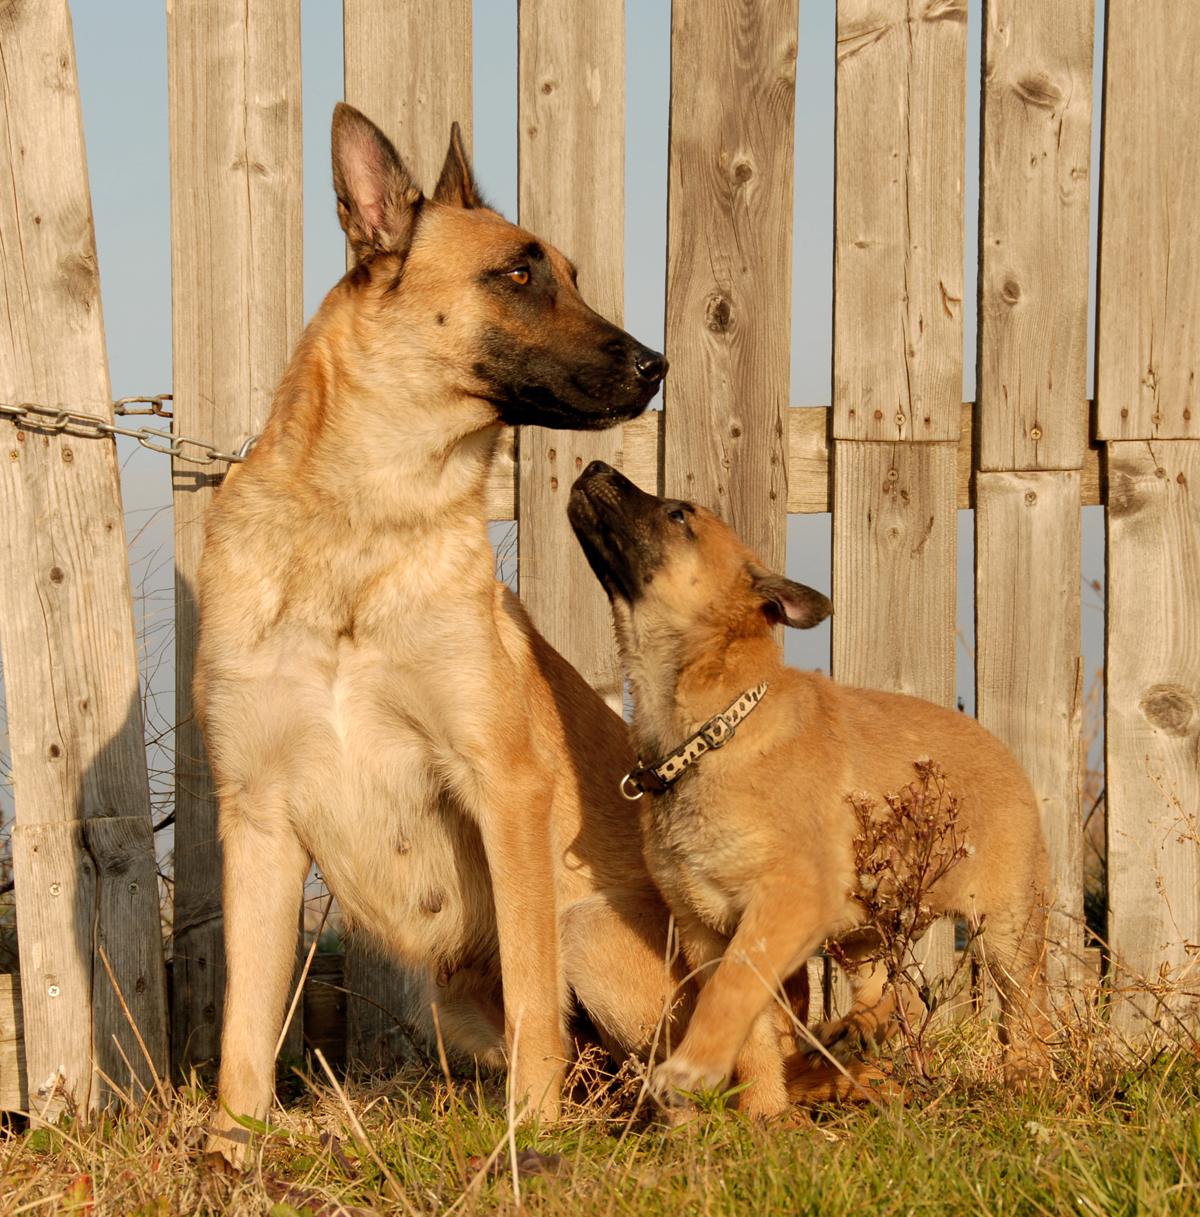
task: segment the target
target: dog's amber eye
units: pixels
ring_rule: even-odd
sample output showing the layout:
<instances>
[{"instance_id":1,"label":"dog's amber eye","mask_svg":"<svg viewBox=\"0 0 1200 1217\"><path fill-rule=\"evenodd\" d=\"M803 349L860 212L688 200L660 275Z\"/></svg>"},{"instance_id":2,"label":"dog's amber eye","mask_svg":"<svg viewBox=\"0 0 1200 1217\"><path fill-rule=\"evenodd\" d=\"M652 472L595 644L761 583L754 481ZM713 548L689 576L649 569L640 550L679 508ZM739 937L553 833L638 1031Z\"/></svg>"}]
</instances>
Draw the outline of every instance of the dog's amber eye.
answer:
<instances>
[{"instance_id":1,"label":"dog's amber eye","mask_svg":"<svg viewBox=\"0 0 1200 1217\"><path fill-rule=\"evenodd\" d=\"M530 273L528 267L523 266L515 269L509 272L509 278L515 283L520 286L528 285L530 278Z\"/></svg>"},{"instance_id":2,"label":"dog's amber eye","mask_svg":"<svg viewBox=\"0 0 1200 1217\"><path fill-rule=\"evenodd\" d=\"M681 524L685 522L685 512L681 509L677 508L669 511L669 519L677 523Z\"/></svg>"}]
</instances>

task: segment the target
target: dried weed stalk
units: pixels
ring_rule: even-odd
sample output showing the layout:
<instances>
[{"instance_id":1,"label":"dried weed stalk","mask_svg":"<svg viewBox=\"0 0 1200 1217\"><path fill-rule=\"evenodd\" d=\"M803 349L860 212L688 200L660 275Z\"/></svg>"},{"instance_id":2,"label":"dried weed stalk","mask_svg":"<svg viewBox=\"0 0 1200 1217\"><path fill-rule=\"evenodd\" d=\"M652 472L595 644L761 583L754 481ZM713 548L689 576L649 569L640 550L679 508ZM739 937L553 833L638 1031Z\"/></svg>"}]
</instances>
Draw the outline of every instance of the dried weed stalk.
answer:
<instances>
[{"instance_id":1,"label":"dried weed stalk","mask_svg":"<svg viewBox=\"0 0 1200 1217\"><path fill-rule=\"evenodd\" d=\"M965 841L960 798L950 789L943 767L924 755L915 761L916 780L896 793L886 794L883 804L861 791L848 796L860 826L854 842L858 886L853 898L863 907L866 924L877 932L876 946L864 948L858 939L853 959L834 942L826 950L848 972L882 963L887 973L887 987L896 994L895 1018L907 1048L915 1080L929 1081L931 1053L925 1041L936 1010L959 992L969 976L966 951L959 955L952 973L928 975L913 947L938 917L928 902L933 886L973 850ZM920 999L920 1010L906 997L911 993ZM980 933L978 924L969 931L971 940Z\"/></svg>"}]
</instances>

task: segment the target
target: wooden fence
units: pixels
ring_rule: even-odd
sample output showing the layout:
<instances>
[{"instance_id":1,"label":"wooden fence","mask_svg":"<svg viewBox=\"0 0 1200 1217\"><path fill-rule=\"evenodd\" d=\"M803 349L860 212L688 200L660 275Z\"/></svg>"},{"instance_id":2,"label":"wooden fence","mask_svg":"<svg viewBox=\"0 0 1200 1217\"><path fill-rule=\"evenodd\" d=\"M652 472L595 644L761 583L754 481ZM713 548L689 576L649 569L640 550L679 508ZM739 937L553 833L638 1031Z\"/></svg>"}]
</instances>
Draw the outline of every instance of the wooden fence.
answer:
<instances>
[{"instance_id":1,"label":"wooden fence","mask_svg":"<svg viewBox=\"0 0 1200 1217\"><path fill-rule=\"evenodd\" d=\"M798 0L673 0L666 347L671 364L662 410L605 434L523 431L499 459L490 491L494 517L518 520L521 592L541 630L614 702L622 688L605 603L565 525L565 495L578 468L599 456L645 485L714 506L772 566L783 567L787 512L833 512L833 676L954 704L956 512L976 508L977 714L1021 758L1038 794L1057 878L1051 971L1062 985L1080 981L1082 949L1080 506L1106 503L1108 574L1107 729L1109 938L1114 955L1112 1021L1131 1034L1186 995L1200 937L1200 503L1190 497L1200 462L1200 8L1188 0L1108 0L1095 406L1086 397L1094 0L987 0L984 34L977 403L962 405L967 0L841 0L838 6L832 408L788 407L794 106ZM23 1007L25 1064L0 1056L0 1104L47 1111L106 1102L111 1082L217 1057L223 982L216 805L188 697L197 625L193 589L205 511L224 467L174 459L178 703L173 996L168 1018L123 524L113 443L23 419L4 422L0 619L17 811L13 845L21 961L19 1001L0 1007L0 1042ZM298 0L168 0L175 428L232 452L264 425L274 385L301 330L300 18ZM66 0L31 0L0 10L5 136L0 142L1 403L40 403L112 418L73 50ZM623 308L624 8L621 0L521 0L519 77L520 221L574 256L585 296L618 322ZM390 133L418 180L433 182L452 118L471 131L471 0L344 0L346 96ZM401 981L365 966L353 940L347 944L346 984L389 1007ZM133 1038L117 988L145 1042Z\"/></svg>"}]
</instances>

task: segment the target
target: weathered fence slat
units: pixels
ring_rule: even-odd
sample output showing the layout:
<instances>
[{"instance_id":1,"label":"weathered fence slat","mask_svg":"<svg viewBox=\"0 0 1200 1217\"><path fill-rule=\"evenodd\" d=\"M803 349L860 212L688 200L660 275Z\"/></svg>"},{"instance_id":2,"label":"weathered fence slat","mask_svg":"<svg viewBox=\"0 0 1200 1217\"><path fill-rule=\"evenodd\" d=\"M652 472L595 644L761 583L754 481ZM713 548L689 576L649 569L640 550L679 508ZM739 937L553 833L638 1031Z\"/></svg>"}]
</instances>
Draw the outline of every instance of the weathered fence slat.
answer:
<instances>
[{"instance_id":1,"label":"weathered fence slat","mask_svg":"<svg viewBox=\"0 0 1200 1217\"><path fill-rule=\"evenodd\" d=\"M1081 469L1088 447L1086 381L1092 35L1095 0L994 0L987 8L982 126L978 396L979 470L976 479L976 714L1021 760L1040 803L1054 879L1048 976L1060 984L1081 977L1083 965L1080 598Z\"/></svg>"},{"instance_id":2,"label":"weathered fence slat","mask_svg":"<svg viewBox=\"0 0 1200 1217\"><path fill-rule=\"evenodd\" d=\"M1200 6L1180 0L1141 5L1125 0L1108 0L1096 348L1097 435L1104 440L1200 438L1200 381L1197 377L1200 325L1200 112Z\"/></svg>"},{"instance_id":3,"label":"weathered fence slat","mask_svg":"<svg viewBox=\"0 0 1200 1217\"><path fill-rule=\"evenodd\" d=\"M472 0L417 0L399 5L391 0L344 0L345 98L379 126L390 138L418 184L429 194L435 188L449 143L451 123L457 120L469 155L472 129ZM348 997L346 1010L347 1060L369 1069L390 1068L412 1053L395 1019L411 1020L414 992L406 971L352 931L345 939L345 986L362 998ZM497 465L507 471L513 466L511 441ZM511 481L506 490L508 504L512 503L514 491Z\"/></svg>"},{"instance_id":4,"label":"weathered fence slat","mask_svg":"<svg viewBox=\"0 0 1200 1217\"><path fill-rule=\"evenodd\" d=\"M25 1057L24 1024L19 973L0 973L0 1111L28 1110L28 1088Z\"/></svg>"},{"instance_id":5,"label":"weathered fence slat","mask_svg":"<svg viewBox=\"0 0 1200 1217\"><path fill-rule=\"evenodd\" d=\"M981 470L1080 469L1087 446L1087 311L1094 0L988 0L982 121L979 350L979 466Z\"/></svg>"},{"instance_id":6,"label":"weathered fence slat","mask_svg":"<svg viewBox=\"0 0 1200 1217\"><path fill-rule=\"evenodd\" d=\"M1078 471L981 473L976 476L976 694L978 720L1013 750L1030 780L1039 804L1052 870L1050 940L1047 976L1055 985L1079 980L1083 971L1083 845L1081 812L1083 663L1080 654L1080 516Z\"/></svg>"},{"instance_id":7,"label":"weathered fence slat","mask_svg":"<svg viewBox=\"0 0 1200 1217\"><path fill-rule=\"evenodd\" d=\"M520 224L562 250L578 266L580 291L592 307L617 324L622 324L624 248L624 0L564 5L551 0L523 0L519 6L518 119ZM624 685L614 642L607 599L591 572L567 520L566 501L574 478L593 458L617 465L622 445L622 431L577 432L524 427L519 434L518 553L519 591L538 628L619 713Z\"/></svg>"},{"instance_id":8,"label":"weathered fence slat","mask_svg":"<svg viewBox=\"0 0 1200 1217\"><path fill-rule=\"evenodd\" d=\"M431 194L438 178L449 141L451 121L459 121L465 146L470 150L472 129L472 0L408 0L400 5L393 0L343 0L345 98L387 133L418 185Z\"/></svg>"},{"instance_id":9,"label":"weathered fence slat","mask_svg":"<svg viewBox=\"0 0 1200 1217\"><path fill-rule=\"evenodd\" d=\"M1196 944L1200 939L1200 781L1196 761L1200 722L1200 510L1192 487L1200 480L1200 390L1196 378L1200 333L1200 131L1194 118L1200 105L1200 6L1179 2L1144 6L1109 0L1107 20L1096 349L1097 430L1107 443L1108 499L1106 685L1106 796L1108 827L1109 941L1116 959L1116 988L1141 987L1131 1000L1116 1003L1113 1020L1125 1033L1146 1031L1167 1006L1195 1005Z\"/></svg>"},{"instance_id":10,"label":"weathered fence slat","mask_svg":"<svg viewBox=\"0 0 1200 1217\"><path fill-rule=\"evenodd\" d=\"M95 901L95 861L90 853L86 824L97 817L136 817L146 827L134 851L139 869L154 867L131 592L115 447L110 440L75 437L6 422L4 474L0 479L0 619L15 794L14 861L30 1102L51 1118L62 1110L65 1094L83 1112L108 1102L107 1088L93 1080L92 1057L111 1065L114 1033L123 1047L137 1051L126 1021L95 1000L107 982L93 944L120 933L144 952L147 999L141 1006L144 1034L161 1051L166 1032L165 985L155 881L122 927L112 924L113 909ZM4 324L0 350L0 402L34 402L112 418L100 295L71 22L66 0L43 0L5 9L2 16L4 138L0 142L0 237ZM137 976L125 958L113 962L120 983L132 988ZM36 1093L61 1068L61 1092ZM150 1081L139 1052L139 1079Z\"/></svg>"},{"instance_id":11,"label":"weathered fence slat","mask_svg":"<svg viewBox=\"0 0 1200 1217\"><path fill-rule=\"evenodd\" d=\"M963 0L916 6L905 0L839 0L837 20L837 87L833 434L837 439L938 441L958 439L962 388L963 210L967 2Z\"/></svg>"},{"instance_id":12,"label":"weathered fence slat","mask_svg":"<svg viewBox=\"0 0 1200 1217\"><path fill-rule=\"evenodd\" d=\"M671 369L665 384L664 486L667 494L698 501L721 515L772 570L784 568L787 500L795 81L798 0L753 6L733 0L676 0L672 7L672 84L668 193L668 248L666 342Z\"/></svg>"},{"instance_id":13,"label":"weathered fence slat","mask_svg":"<svg viewBox=\"0 0 1200 1217\"><path fill-rule=\"evenodd\" d=\"M962 413L963 181L965 151L966 3L953 0L914 13L904 0L841 0L838 6L834 264L833 453L833 585L832 675L842 683L902 691L953 706L954 693L958 446ZM925 953L927 967L944 971L952 965L953 936L949 924L932 927Z\"/></svg>"},{"instance_id":14,"label":"weathered fence slat","mask_svg":"<svg viewBox=\"0 0 1200 1217\"><path fill-rule=\"evenodd\" d=\"M172 311L175 430L203 437L232 452L263 428L278 380L301 330L303 312L300 45L299 6L289 0L264 0L251 6L226 0L202 3L174 0L167 8L172 248ZM225 468L173 459L176 585L176 781L173 1057L176 1068L217 1060L224 987L224 949L216 799L190 697L198 623L194 586L204 542L203 517Z\"/></svg>"},{"instance_id":15,"label":"weathered fence slat","mask_svg":"<svg viewBox=\"0 0 1200 1217\"><path fill-rule=\"evenodd\" d=\"M841 683L903 692L949 706L954 705L956 569L953 562L957 538L956 445L835 441L833 582L833 676Z\"/></svg>"},{"instance_id":16,"label":"weathered fence slat","mask_svg":"<svg viewBox=\"0 0 1200 1217\"><path fill-rule=\"evenodd\" d=\"M1170 1006L1195 1005L1197 968L1196 945L1200 940L1200 774L1196 762L1200 720L1200 616L1195 593L1200 584L1200 503L1191 487L1200 485L1200 442L1109 442L1107 711L1106 758L1108 828L1109 935L1116 962L1116 989L1139 988L1132 1001L1118 1001L1113 1018L1124 1031L1143 1031Z\"/></svg>"},{"instance_id":17,"label":"weathered fence slat","mask_svg":"<svg viewBox=\"0 0 1200 1217\"><path fill-rule=\"evenodd\" d=\"M92 1027L92 988L95 977L90 947L95 903L95 867L84 845L81 820L73 818L13 827L13 872L18 900L22 1000L29 1093L24 1110L52 1119L67 1106L87 1112L91 1106L93 1047L96 1029Z\"/></svg>"}]
</instances>

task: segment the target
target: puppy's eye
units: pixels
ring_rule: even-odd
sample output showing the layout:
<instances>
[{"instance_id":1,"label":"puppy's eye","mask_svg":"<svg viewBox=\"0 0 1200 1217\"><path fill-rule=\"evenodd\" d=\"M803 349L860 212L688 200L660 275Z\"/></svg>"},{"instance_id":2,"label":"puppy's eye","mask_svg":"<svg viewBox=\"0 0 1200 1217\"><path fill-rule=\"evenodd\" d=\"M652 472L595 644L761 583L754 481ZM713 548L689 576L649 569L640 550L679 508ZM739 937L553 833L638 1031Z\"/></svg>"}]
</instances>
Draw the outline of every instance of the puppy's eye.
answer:
<instances>
[{"instance_id":1,"label":"puppy's eye","mask_svg":"<svg viewBox=\"0 0 1200 1217\"><path fill-rule=\"evenodd\" d=\"M683 524L686 518L683 509L676 508L671 510L669 513L669 519L676 523Z\"/></svg>"},{"instance_id":2,"label":"puppy's eye","mask_svg":"<svg viewBox=\"0 0 1200 1217\"><path fill-rule=\"evenodd\" d=\"M524 286L528 284L530 280L530 274L528 266L521 266L509 272L508 277L516 284L520 286Z\"/></svg>"}]
</instances>

